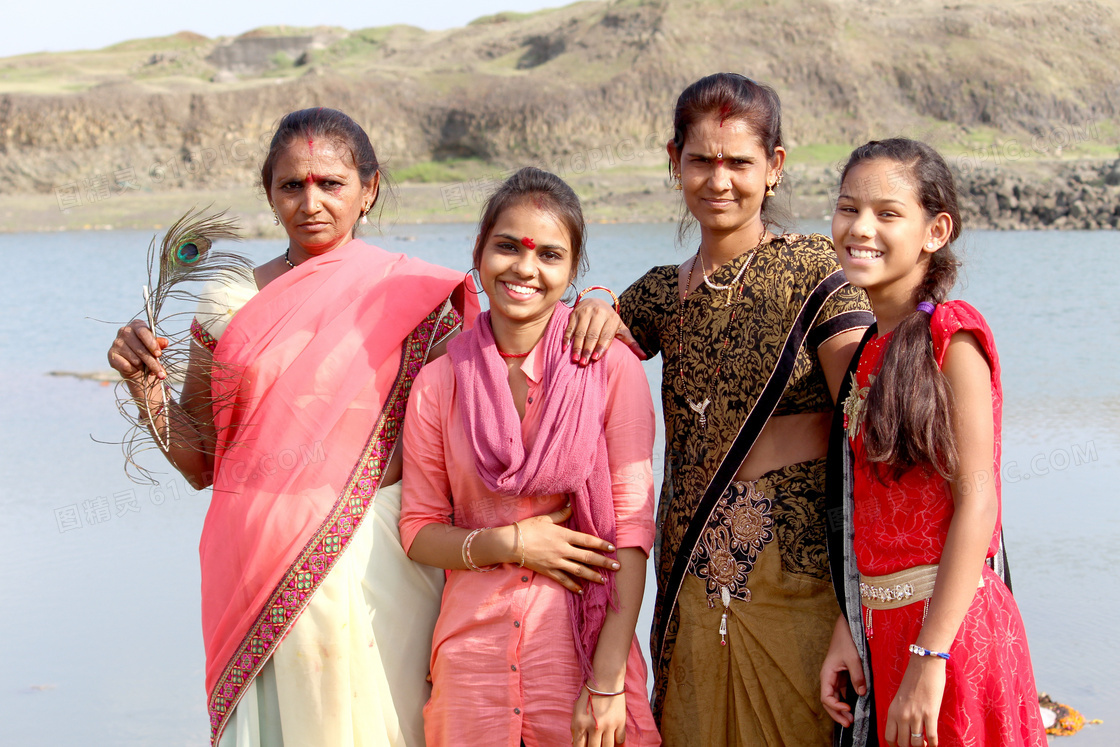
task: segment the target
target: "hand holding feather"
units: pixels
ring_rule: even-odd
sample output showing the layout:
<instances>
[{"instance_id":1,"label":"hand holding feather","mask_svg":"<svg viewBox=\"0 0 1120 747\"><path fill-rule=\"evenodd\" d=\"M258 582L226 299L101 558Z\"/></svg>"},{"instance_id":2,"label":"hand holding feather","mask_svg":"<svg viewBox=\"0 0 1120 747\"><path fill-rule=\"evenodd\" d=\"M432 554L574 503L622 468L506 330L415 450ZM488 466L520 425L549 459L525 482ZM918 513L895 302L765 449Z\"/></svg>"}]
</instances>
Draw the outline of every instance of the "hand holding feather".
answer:
<instances>
[{"instance_id":1,"label":"hand holding feather","mask_svg":"<svg viewBox=\"0 0 1120 747\"><path fill-rule=\"evenodd\" d=\"M158 246L154 238L148 250L149 284L144 287L144 320L138 318L120 328L108 354L110 365L121 374L130 396L118 400L120 411L135 426L123 444L128 469L150 478L150 472L136 463L135 455L155 445L196 488L209 483L208 473L214 453L213 402L210 396L211 360L208 353L192 342L189 330L193 312L175 310L194 307L198 300L198 283L219 280L230 274L252 275L252 264L238 254L211 250L215 239L237 238L236 226L221 213L208 216L194 209L174 223ZM126 406L135 402L136 411Z\"/></svg>"}]
</instances>

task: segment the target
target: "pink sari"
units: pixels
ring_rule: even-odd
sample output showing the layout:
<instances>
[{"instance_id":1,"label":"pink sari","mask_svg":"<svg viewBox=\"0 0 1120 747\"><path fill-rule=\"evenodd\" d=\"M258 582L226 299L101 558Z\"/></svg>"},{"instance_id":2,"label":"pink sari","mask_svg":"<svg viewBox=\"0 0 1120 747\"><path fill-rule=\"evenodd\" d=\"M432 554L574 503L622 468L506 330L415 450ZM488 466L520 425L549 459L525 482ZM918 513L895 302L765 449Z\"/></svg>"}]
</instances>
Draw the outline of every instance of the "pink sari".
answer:
<instances>
[{"instance_id":1,"label":"pink sari","mask_svg":"<svg viewBox=\"0 0 1120 747\"><path fill-rule=\"evenodd\" d=\"M219 433L213 493L200 544L206 673L212 742L216 744L238 700L303 611L365 517L399 436L410 386L433 345L462 321L446 301L463 279L461 274L355 241L306 262L269 284L234 317L213 353L224 374L215 373L214 395L233 405L215 408L215 424ZM477 300L465 293L467 322L477 314Z\"/></svg>"}]
</instances>

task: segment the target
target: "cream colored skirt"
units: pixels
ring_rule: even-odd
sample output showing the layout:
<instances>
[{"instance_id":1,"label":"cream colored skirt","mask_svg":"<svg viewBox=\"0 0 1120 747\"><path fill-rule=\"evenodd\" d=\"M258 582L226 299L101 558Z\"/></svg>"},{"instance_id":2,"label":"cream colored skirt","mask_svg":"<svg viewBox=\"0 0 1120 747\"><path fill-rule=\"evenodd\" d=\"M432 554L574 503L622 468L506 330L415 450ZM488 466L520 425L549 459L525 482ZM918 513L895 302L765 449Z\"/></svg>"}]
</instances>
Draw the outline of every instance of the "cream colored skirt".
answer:
<instances>
[{"instance_id":1,"label":"cream colored skirt","mask_svg":"<svg viewBox=\"0 0 1120 747\"><path fill-rule=\"evenodd\" d=\"M399 540L400 483L379 490L365 520L296 623L249 687L232 714L218 747L424 747L422 709L431 694L426 678L429 670L432 634L439 610L444 578L443 571L415 563L406 556Z\"/></svg>"}]
</instances>

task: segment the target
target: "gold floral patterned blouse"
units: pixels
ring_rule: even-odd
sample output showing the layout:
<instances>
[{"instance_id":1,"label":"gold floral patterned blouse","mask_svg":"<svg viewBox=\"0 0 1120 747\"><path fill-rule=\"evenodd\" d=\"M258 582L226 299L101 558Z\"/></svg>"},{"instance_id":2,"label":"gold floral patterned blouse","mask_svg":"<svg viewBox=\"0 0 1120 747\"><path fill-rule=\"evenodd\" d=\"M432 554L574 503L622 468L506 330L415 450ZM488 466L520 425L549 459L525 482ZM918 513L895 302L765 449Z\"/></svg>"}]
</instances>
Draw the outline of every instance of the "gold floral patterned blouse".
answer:
<instances>
[{"instance_id":1,"label":"gold floral patterned blouse","mask_svg":"<svg viewBox=\"0 0 1120 747\"><path fill-rule=\"evenodd\" d=\"M741 279L742 290L713 290L703 283L685 301L682 326L677 266L654 267L621 296L621 316L647 355L663 355L662 397L665 422L665 471L658 511L658 588L663 588L695 507L775 367L787 335L804 302L817 284L839 268L830 239L821 235L786 234L762 245ZM846 284L826 302L794 364L792 378L773 415L831 411L832 403L816 351L819 345L842 331L868 326L873 320L864 292ZM749 257L749 253L721 266L709 279L716 285L731 285ZM823 527L819 528L819 551L805 554L823 559L816 569L805 569L828 577ZM710 400L703 408L704 428L695 406Z\"/></svg>"}]
</instances>

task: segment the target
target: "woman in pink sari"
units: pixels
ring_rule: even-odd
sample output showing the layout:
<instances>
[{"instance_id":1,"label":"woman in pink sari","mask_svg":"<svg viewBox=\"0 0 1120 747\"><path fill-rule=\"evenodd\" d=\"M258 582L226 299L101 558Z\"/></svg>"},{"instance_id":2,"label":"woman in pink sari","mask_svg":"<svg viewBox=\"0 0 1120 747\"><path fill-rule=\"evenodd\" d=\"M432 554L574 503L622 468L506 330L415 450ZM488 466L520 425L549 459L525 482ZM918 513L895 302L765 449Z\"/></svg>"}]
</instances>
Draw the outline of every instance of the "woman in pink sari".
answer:
<instances>
[{"instance_id":1,"label":"woman in pink sari","mask_svg":"<svg viewBox=\"0 0 1120 747\"><path fill-rule=\"evenodd\" d=\"M660 744L646 693L646 670L634 633L654 531L652 459L654 416L648 383L638 359L621 343L615 343L598 362L581 368L561 343L570 310L559 301L580 267L585 227L577 196L557 176L529 167L515 174L487 201L473 259L491 306L475 326L451 342L448 355L425 369L416 381L405 425L401 538L413 559L449 571L432 647L433 694L424 712L428 747L552 746L605 747L623 743L637 747Z\"/></svg>"},{"instance_id":2,"label":"woman in pink sari","mask_svg":"<svg viewBox=\"0 0 1120 747\"><path fill-rule=\"evenodd\" d=\"M284 254L254 269L254 279L207 286L195 322L190 375L180 403L149 402L153 428L172 430L169 459L195 486L214 485L200 545L206 673L212 743L223 745L423 745L420 708L428 697L428 653L443 583L442 573L409 561L402 551L398 533L400 461L396 446L414 377L464 320L478 313L475 297L461 294L462 275L356 241L353 232L377 199L380 177L377 158L365 132L345 114L327 109L310 109L288 114L280 123L262 170L262 186L290 241ZM137 402L158 389L144 384L166 375L158 360L165 343L138 320L121 329L109 353L110 363L125 377Z\"/></svg>"}]
</instances>

